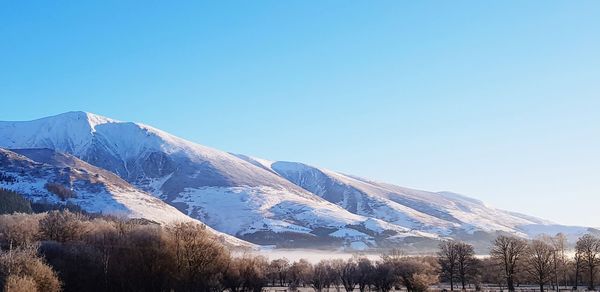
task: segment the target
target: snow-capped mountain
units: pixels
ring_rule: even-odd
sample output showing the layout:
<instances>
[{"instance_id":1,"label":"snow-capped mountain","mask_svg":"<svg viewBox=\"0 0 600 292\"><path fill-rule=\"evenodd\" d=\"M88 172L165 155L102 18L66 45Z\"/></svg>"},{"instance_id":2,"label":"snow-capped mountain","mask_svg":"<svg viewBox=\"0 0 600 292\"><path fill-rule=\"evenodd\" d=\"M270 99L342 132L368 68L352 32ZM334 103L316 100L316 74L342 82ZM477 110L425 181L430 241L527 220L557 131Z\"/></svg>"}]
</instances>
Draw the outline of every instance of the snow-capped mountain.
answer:
<instances>
[{"instance_id":1,"label":"snow-capped mountain","mask_svg":"<svg viewBox=\"0 0 600 292\"><path fill-rule=\"evenodd\" d=\"M200 222L187 216L161 200L136 188L109 171L93 166L70 155L56 152L49 149L19 149L11 150L0 148L0 188L11 190L21 194L31 201L40 204L57 206L64 205L74 205L89 213L103 214L126 218L141 218L161 224L181 222ZM209 226L209 230L226 243L234 245L251 247L252 245L237 238L212 230Z\"/></svg>"},{"instance_id":2,"label":"snow-capped mountain","mask_svg":"<svg viewBox=\"0 0 600 292\"><path fill-rule=\"evenodd\" d=\"M190 142L143 124L118 121L84 112L71 112L65 114L27 122L0 122L0 146L8 148L48 148L72 154L89 163L113 172L142 190L149 192L195 218L220 231L262 244L299 245L339 245L344 242L359 247L374 245L377 240L386 239L392 236L396 238L413 237L436 237L436 235L415 231L377 219L354 214L297 186L280 176L246 161L234 155ZM351 229L360 234L341 236L336 231Z\"/></svg>"},{"instance_id":3,"label":"snow-capped mountain","mask_svg":"<svg viewBox=\"0 0 600 292\"><path fill-rule=\"evenodd\" d=\"M119 121L84 112L70 112L61 115L24 122L0 122L0 148L48 148L71 154L89 163L114 173L141 190L150 193L189 215L220 231L260 244L277 244L281 246L349 246L355 248L364 248L410 241L435 239L441 237L467 237L482 233L508 232L521 236L531 236L538 230L563 230L585 232L585 228L574 229L555 225L541 219L491 208L476 200L452 193L437 193L414 190L368 180L298 163L269 161L225 152L190 142L144 124Z\"/></svg>"}]
</instances>

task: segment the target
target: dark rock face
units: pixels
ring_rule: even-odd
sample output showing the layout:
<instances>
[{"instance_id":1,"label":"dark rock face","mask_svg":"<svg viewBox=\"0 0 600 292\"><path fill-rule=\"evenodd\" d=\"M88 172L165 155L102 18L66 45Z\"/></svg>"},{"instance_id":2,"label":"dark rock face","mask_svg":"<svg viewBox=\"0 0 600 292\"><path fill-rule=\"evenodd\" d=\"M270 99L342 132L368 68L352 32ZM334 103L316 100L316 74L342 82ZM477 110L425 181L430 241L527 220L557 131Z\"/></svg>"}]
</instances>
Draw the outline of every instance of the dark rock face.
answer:
<instances>
[{"instance_id":1,"label":"dark rock face","mask_svg":"<svg viewBox=\"0 0 600 292\"><path fill-rule=\"evenodd\" d=\"M349 186L340 183L332 179L328 176L318 169L305 165L297 170L290 171L286 165L297 163L279 162L274 162L272 167L277 173L302 188L319 196L328 201L343 207L347 210L353 213L362 215L371 211L370 205L363 201L364 193Z\"/></svg>"},{"instance_id":2,"label":"dark rock face","mask_svg":"<svg viewBox=\"0 0 600 292\"><path fill-rule=\"evenodd\" d=\"M175 165L173 161L169 156L162 152L151 152L142 160L141 165L142 170L145 175L151 178L157 178L165 176L175 171Z\"/></svg>"},{"instance_id":3,"label":"dark rock face","mask_svg":"<svg viewBox=\"0 0 600 292\"><path fill-rule=\"evenodd\" d=\"M101 168L105 169L114 173L118 175L123 178L129 177L129 173L122 159L113 155L114 151L112 151L107 147L107 143L103 143L103 139L99 138L94 138L88 148L86 152L82 155L79 158L91 164Z\"/></svg>"},{"instance_id":4,"label":"dark rock face","mask_svg":"<svg viewBox=\"0 0 600 292\"><path fill-rule=\"evenodd\" d=\"M161 188L162 193L166 195L167 201L171 201L186 188L213 187L224 187L231 186L234 184L220 173L213 165L208 162L199 163L192 163L188 161L180 161L169 179L165 181Z\"/></svg>"},{"instance_id":5,"label":"dark rock face","mask_svg":"<svg viewBox=\"0 0 600 292\"><path fill-rule=\"evenodd\" d=\"M257 231L257 232L240 236L241 239L261 245L274 245L278 248L306 248L329 249L333 250L337 249L344 244L343 239L335 238L327 236L319 236L311 234L306 234L286 232L276 233L268 231Z\"/></svg>"}]
</instances>

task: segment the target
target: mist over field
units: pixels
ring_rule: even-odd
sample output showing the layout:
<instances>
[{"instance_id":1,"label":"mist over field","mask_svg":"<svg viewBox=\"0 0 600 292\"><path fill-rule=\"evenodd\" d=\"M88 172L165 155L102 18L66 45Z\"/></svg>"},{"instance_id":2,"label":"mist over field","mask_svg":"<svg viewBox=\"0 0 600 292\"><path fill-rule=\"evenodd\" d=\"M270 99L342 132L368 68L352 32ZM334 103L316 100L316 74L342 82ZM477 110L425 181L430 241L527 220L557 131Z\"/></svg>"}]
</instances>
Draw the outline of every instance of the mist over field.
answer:
<instances>
[{"instance_id":1,"label":"mist over field","mask_svg":"<svg viewBox=\"0 0 600 292\"><path fill-rule=\"evenodd\" d=\"M370 252L372 253L358 252L336 252L313 249L262 249L257 252L253 252L253 254L264 256L271 260L282 258L286 258L291 261L297 261L301 259L305 259L312 263L317 263L322 260L326 260L332 258L348 260L354 257L364 257L372 260L376 260L381 257L381 254Z\"/></svg>"}]
</instances>

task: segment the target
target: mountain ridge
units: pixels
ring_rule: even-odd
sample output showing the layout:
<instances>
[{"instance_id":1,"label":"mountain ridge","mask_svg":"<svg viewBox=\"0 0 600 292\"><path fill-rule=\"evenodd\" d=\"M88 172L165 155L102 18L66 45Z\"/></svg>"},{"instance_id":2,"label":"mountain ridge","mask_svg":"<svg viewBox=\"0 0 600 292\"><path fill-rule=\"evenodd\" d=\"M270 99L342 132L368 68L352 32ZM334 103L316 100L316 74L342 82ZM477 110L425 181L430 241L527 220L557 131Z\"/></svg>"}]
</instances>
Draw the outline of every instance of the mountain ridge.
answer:
<instances>
[{"instance_id":1,"label":"mountain ridge","mask_svg":"<svg viewBox=\"0 0 600 292\"><path fill-rule=\"evenodd\" d=\"M520 228L519 226L551 226L552 222L526 215L493 208L478 200L450 192L427 192L345 174L296 162L272 161L239 154L233 154L194 143L141 123L124 122L85 112L70 112L61 115L23 122L0 122L0 147L13 148L46 148L69 153L89 163L114 173L141 190L146 191L220 231L262 244L275 244L285 246L319 245L363 249L398 244L408 239L435 240L480 232L505 232L524 237L535 235L536 228ZM565 226L554 230L582 232Z\"/></svg>"}]
</instances>

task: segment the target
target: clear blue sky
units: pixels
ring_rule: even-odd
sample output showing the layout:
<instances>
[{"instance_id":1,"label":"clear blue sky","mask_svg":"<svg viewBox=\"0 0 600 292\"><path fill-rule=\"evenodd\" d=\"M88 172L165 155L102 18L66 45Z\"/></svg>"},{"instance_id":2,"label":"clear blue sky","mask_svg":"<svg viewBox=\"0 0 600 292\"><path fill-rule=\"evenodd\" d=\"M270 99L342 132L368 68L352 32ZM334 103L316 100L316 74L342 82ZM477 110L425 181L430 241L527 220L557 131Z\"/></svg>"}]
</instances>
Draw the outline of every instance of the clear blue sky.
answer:
<instances>
[{"instance_id":1,"label":"clear blue sky","mask_svg":"<svg viewBox=\"0 0 600 292\"><path fill-rule=\"evenodd\" d=\"M587 1L143 1L1 1L0 6L0 120L28 120L72 110L83 110L123 120L144 122L193 141L224 150L276 160L299 161L340 171L425 190L450 190L476 197L498 207L519 211L564 223L600 226L600 1Z\"/></svg>"}]
</instances>

